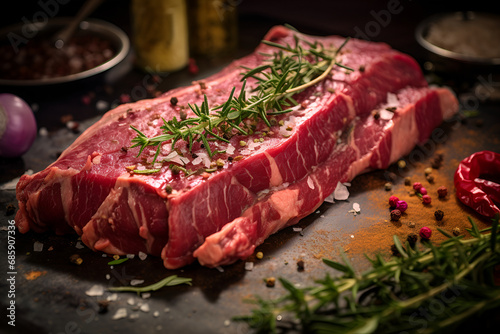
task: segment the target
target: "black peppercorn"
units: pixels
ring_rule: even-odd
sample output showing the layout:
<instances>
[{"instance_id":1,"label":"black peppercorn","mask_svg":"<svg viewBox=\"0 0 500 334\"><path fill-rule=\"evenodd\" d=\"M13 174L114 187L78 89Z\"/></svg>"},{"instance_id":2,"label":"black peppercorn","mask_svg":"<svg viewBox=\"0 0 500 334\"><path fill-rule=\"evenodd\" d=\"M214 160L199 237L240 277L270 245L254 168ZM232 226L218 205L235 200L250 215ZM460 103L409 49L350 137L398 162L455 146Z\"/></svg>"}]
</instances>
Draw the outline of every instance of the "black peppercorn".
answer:
<instances>
[{"instance_id":1,"label":"black peppercorn","mask_svg":"<svg viewBox=\"0 0 500 334\"><path fill-rule=\"evenodd\" d=\"M397 209L393 210L392 210L390 214L391 216L391 220L395 221L399 221L399 220L401 217L401 211Z\"/></svg>"},{"instance_id":2,"label":"black peppercorn","mask_svg":"<svg viewBox=\"0 0 500 334\"><path fill-rule=\"evenodd\" d=\"M305 266L304 262L303 260L299 260L298 262L297 260L297 270L299 271L303 271Z\"/></svg>"},{"instance_id":3,"label":"black peppercorn","mask_svg":"<svg viewBox=\"0 0 500 334\"><path fill-rule=\"evenodd\" d=\"M172 97L170 100L170 103L174 106L176 106L178 102L178 99L176 97Z\"/></svg>"},{"instance_id":4,"label":"black peppercorn","mask_svg":"<svg viewBox=\"0 0 500 334\"><path fill-rule=\"evenodd\" d=\"M436 220L440 221L442 220L444 216L444 212L442 210L438 210L434 212L434 217L435 215Z\"/></svg>"},{"instance_id":5,"label":"black peppercorn","mask_svg":"<svg viewBox=\"0 0 500 334\"><path fill-rule=\"evenodd\" d=\"M413 233L412 233L407 236L407 240L410 246L413 248L418 240L418 238L417 234Z\"/></svg>"}]
</instances>

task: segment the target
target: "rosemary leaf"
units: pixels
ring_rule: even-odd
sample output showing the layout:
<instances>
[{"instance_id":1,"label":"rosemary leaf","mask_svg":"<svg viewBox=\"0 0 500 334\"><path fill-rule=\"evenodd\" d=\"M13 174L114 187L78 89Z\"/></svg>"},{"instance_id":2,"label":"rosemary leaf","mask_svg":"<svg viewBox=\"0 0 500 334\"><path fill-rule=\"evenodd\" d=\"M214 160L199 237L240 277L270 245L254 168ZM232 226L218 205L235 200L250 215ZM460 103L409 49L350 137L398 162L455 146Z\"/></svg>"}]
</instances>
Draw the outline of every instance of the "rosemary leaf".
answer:
<instances>
[{"instance_id":1,"label":"rosemary leaf","mask_svg":"<svg viewBox=\"0 0 500 334\"><path fill-rule=\"evenodd\" d=\"M117 265L122 263L128 260L130 258L122 258L118 259L108 262L108 265Z\"/></svg>"}]
</instances>

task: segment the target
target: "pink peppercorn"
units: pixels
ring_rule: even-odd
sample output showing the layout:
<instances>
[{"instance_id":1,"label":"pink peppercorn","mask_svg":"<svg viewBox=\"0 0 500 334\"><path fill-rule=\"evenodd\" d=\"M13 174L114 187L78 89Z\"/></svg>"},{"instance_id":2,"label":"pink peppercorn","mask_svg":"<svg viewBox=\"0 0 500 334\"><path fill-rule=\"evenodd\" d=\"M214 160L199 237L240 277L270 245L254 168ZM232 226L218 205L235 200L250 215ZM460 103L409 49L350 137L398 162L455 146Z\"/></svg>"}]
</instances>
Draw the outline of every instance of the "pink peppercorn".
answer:
<instances>
[{"instance_id":1,"label":"pink peppercorn","mask_svg":"<svg viewBox=\"0 0 500 334\"><path fill-rule=\"evenodd\" d=\"M422 188L422 184L419 182L415 182L413 185L413 189L416 191L418 191Z\"/></svg>"},{"instance_id":2,"label":"pink peppercorn","mask_svg":"<svg viewBox=\"0 0 500 334\"><path fill-rule=\"evenodd\" d=\"M419 234L422 239L430 239L430 238L432 234L432 230L428 227L425 226L420 229Z\"/></svg>"},{"instance_id":3,"label":"pink peppercorn","mask_svg":"<svg viewBox=\"0 0 500 334\"><path fill-rule=\"evenodd\" d=\"M447 188L444 186L440 186L437 190L439 198L443 198L447 196L447 192L448 192Z\"/></svg>"},{"instance_id":4,"label":"pink peppercorn","mask_svg":"<svg viewBox=\"0 0 500 334\"><path fill-rule=\"evenodd\" d=\"M428 195L424 195L423 197L422 195L422 200L424 204L430 204L431 202L431 197Z\"/></svg>"},{"instance_id":5,"label":"pink peppercorn","mask_svg":"<svg viewBox=\"0 0 500 334\"><path fill-rule=\"evenodd\" d=\"M395 196L390 196L389 201L390 208L391 207L396 207L399 200L399 198Z\"/></svg>"},{"instance_id":6,"label":"pink peppercorn","mask_svg":"<svg viewBox=\"0 0 500 334\"><path fill-rule=\"evenodd\" d=\"M422 187L419 189L420 194L425 195L427 195L427 191L426 188Z\"/></svg>"},{"instance_id":7,"label":"pink peppercorn","mask_svg":"<svg viewBox=\"0 0 500 334\"><path fill-rule=\"evenodd\" d=\"M403 201L404 200L400 200L397 202L396 209L397 209L401 211L402 212L407 211L405 210L409 207L408 206L407 202Z\"/></svg>"}]
</instances>

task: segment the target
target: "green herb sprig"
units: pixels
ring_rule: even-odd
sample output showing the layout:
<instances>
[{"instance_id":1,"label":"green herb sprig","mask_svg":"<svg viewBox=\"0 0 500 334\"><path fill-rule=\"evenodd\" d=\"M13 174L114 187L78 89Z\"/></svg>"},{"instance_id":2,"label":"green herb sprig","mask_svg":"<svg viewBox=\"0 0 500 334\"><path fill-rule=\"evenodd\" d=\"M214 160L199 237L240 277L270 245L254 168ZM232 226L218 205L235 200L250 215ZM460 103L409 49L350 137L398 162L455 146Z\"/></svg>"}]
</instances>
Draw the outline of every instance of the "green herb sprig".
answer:
<instances>
[{"instance_id":1,"label":"green herb sprig","mask_svg":"<svg viewBox=\"0 0 500 334\"><path fill-rule=\"evenodd\" d=\"M248 119L261 120L270 126L269 116L290 112L297 103L293 96L325 79L335 65L350 71L354 70L340 63L336 59L348 40L347 38L340 47L327 49L319 42L312 43L294 35L294 45L285 45L263 40L264 44L274 47L278 50L272 54L263 54L267 59L266 63L253 69L246 67L242 77L243 83L238 96L235 96L235 86L231 91L227 100L221 105L210 107L206 94L200 106L196 104L187 104L196 116L178 121L176 117L168 121L163 118L163 134L150 138L135 127L131 127L138 135L132 139L133 147L140 147L138 157L147 146L158 147L152 163L157 160L162 144L171 141L172 149L179 140L187 141L190 151L194 142L202 142L210 158L218 152L212 152L209 145L209 141L216 140L227 142L234 131L245 136L249 133L244 121ZM246 84L248 78L253 78L259 83L247 97Z\"/></svg>"},{"instance_id":2,"label":"green herb sprig","mask_svg":"<svg viewBox=\"0 0 500 334\"><path fill-rule=\"evenodd\" d=\"M140 287L127 286L119 287L112 287L108 288L109 291L122 292L135 292L138 294L151 291L155 291L167 286L174 286L184 284L191 285L192 278L187 278L179 277L176 275L172 275L163 279L156 283L152 284L148 286Z\"/></svg>"},{"instance_id":3,"label":"green herb sprig","mask_svg":"<svg viewBox=\"0 0 500 334\"><path fill-rule=\"evenodd\" d=\"M495 285L494 276L495 267L500 264L500 238L498 232L499 216L497 215L490 227L480 231L475 223L471 220L472 229L467 230L473 238L465 240L463 236L453 237L441 229L439 231L450 238L437 247L428 241L425 250L413 249L407 244L403 245L396 236L393 241L401 256L386 262L380 254L370 261L373 268L361 274L357 273L343 253L343 263L323 259L326 265L342 273L341 277L332 277L328 274L323 278L317 281L317 285L300 289L282 277L280 281L287 293L277 300L265 300L259 297L251 301L257 305L250 315L236 317L235 320L245 322L258 333L277 333L292 329L296 332L313 333L396 333L407 332L430 333L452 328L471 316L483 311L500 307L500 287Z\"/></svg>"}]
</instances>

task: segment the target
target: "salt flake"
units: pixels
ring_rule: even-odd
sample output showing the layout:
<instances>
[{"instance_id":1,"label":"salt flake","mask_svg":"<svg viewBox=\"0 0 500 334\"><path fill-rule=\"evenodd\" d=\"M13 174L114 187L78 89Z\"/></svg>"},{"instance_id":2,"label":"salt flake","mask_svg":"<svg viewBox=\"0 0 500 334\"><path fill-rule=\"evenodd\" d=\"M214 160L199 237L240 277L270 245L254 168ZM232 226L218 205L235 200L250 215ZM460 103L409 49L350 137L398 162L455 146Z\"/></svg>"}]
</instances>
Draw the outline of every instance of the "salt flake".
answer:
<instances>
[{"instance_id":1,"label":"salt flake","mask_svg":"<svg viewBox=\"0 0 500 334\"><path fill-rule=\"evenodd\" d=\"M338 182L335 190L334 191L334 199L337 200L347 200L349 196L349 192L346 186L340 182Z\"/></svg>"},{"instance_id":2,"label":"salt flake","mask_svg":"<svg viewBox=\"0 0 500 334\"><path fill-rule=\"evenodd\" d=\"M138 255L141 260L145 260L147 258L147 254L143 252L140 251Z\"/></svg>"},{"instance_id":3,"label":"salt flake","mask_svg":"<svg viewBox=\"0 0 500 334\"><path fill-rule=\"evenodd\" d=\"M43 243L37 241L35 242L34 243L33 248L35 252L41 252L43 249Z\"/></svg>"},{"instance_id":4,"label":"salt flake","mask_svg":"<svg viewBox=\"0 0 500 334\"><path fill-rule=\"evenodd\" d=\"M139 285L145 282L143 281L145 280L134 279L136 280L132 280L130 283L131 286L134 286Z\"/></svg>"},{"instance_id":5,"label":"salt flake","mask_svg":"<svg viewBox=\"0 0 500 334\"><path fill-rule=\"evenodd\" d=\"M114 320L118 320L127 317L127 312L126 308L119 308L113 316L112 319Z\"/></svg>"},{"instance_id":6,"label":"salt flake","mask_svg":"<svg viewBox=\"0 0 500 334\"><path fill-rule=\"evenodd\" d=\"M102 296L104 292L104 290L102 286L100 285L94 285L84 293L89 296Z\"/></svg>"},{"instance_id":7,"label":"salt flake","mask_svg":"<svg viewBox=\"0 0 500 334\"><path fill-rule=\"evenodd\" d=\"M245 265L245 270L250 271L253 269L254 265L254 263L252 262L246 262Z\"/></svg>"}]
</instances>

